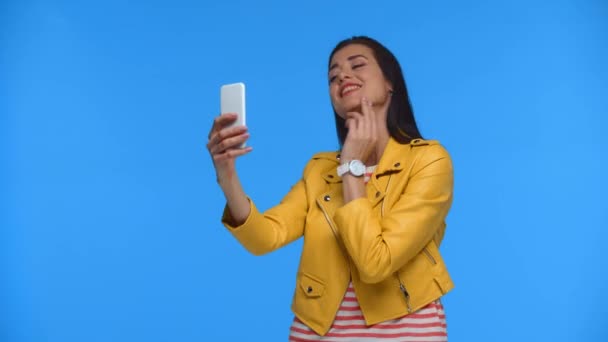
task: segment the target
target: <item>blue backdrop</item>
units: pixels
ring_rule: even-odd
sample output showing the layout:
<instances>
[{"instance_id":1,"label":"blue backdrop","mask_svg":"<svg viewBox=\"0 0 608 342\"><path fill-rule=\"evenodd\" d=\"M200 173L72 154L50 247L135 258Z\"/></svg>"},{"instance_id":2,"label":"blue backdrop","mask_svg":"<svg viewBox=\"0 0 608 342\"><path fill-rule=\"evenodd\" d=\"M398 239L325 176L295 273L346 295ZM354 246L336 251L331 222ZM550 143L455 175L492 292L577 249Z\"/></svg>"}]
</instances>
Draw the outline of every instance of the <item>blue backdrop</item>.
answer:
<instances>
[{"instance_id":1,"label":"blue backdrop","mask_svg":"<svg viewBox=\"0 0 608 342\"><path fill-rule=\"evenodd\" d=\"M291 319L290 306L301 240L263 258L248 255L219 224L223 201L205 145L211 121L219 112L219 87L239 80L247 84L248 124L254 151L237 163L245 189L263 210L277 203L299 176L307 160L314 152L338 148L326 80L327 55L338 41L355 34L371 35L387 45L401 61L423 136L440 140L452 154L455 167L455 197L442 250L457 288L444 298L451 341L608 341L607 175L608 51L608 4L604 0L536 1L331 1L277 2L250 1L3 1L0 5L1 216L0 245L0 341L20 342L129 341L286 340Z\"/></svg>"}]
</instances>

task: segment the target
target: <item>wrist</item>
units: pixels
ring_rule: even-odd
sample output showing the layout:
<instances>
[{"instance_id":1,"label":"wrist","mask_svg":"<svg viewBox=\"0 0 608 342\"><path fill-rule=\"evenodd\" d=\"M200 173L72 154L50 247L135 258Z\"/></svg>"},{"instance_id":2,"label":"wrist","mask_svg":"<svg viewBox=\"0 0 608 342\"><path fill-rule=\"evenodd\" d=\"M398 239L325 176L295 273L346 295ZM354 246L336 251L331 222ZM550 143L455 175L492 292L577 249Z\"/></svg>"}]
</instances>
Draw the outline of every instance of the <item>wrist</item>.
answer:
<instances>
[{"instance_id":1,"label":"wrist","mask_svg":"<svg viewBox=\"0 0 608 342\"><path fill-rule=\"evenodd\" d=\"M362 177L365 173L366 167L361 160L355 159L350 160L341 160L341 164L337 168L337 173L339 177L343 177L345 175L349 174L355 177Z\"/></svg>"},{"instance_id":2,"label":"wrist","mask_svg":"<svg viewBox=\"0 0 608 342\"><path fill-rule=\"evenodd\" d=\"M364 177L356 177L350 173L346 173L342 178L343 190L344 204L350 203L352 201L359 198L364 198L366 193L365 186Z\"/></svg>"},{"instance_id":3,"label":"wrist","mask_svg":"<svg viewBox=\"0 0 608 342\"><path fill-rule=\"evenodd\" d=\"M344 183L353 183L363 182L364 178L365 177L357 176L356 176L349 172L347 172L341 177Z\"/></svg>"},{"instance_id":4,"label":"wrist","mask_svg":"<svg viewBox=\"0 0 608 342\"><path fill-rule=\"evenodd\" d=\"M352 160L361 160L361 158L355 157L357 156L346 154L341 154L340 157L340 162L342 163L346 163L351 161Z\"/></svg>"},{"instance_id":5,"label":"wrist","mask_svg":"<svg viewBox=\"0 0 608 342\"><path fill-rule=\"evenodd\" d=\"M235 181L238 182L238 177L236 177L236 172L233 171L235 170L223 170L223 172L216 172L216 180L219 186L223 188L228 187L234 185Z\"/></svg>"}]
</instances>

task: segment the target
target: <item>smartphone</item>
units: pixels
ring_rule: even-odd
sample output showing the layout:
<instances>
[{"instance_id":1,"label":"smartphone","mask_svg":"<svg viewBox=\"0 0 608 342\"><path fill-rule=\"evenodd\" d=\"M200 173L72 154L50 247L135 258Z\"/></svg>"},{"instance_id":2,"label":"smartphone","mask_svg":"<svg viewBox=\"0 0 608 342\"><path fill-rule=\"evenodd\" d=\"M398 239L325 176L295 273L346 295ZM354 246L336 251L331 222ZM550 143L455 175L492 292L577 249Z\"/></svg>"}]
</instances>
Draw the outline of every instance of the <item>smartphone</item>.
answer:
<instances>
[{"instance_id":1,"label":"smartphone","mask_svg":"<svg viewBox=\"0 0 608 342\"><path fill-rule=\"evenodd\" d=\"M234 123L235 126L241 125L245 125L245 87L244 83L235 83L221 86L221 113L237 113L237 119Z\"/></svg>"},{"instance_id":2,"label":"smartphone","mask_svg":"<svg viewBox=\"0 0 608 342\"><path fill-rule=\"evenodd\" d=\"M221 87L221 113L237 113L237 119L230 126L243 126L246 124L245 101L245 87L244 83L236 83L232 84L226 84ZM245 143L239 146L241 148L245 147Z\"/></svg>"}]
</instances>

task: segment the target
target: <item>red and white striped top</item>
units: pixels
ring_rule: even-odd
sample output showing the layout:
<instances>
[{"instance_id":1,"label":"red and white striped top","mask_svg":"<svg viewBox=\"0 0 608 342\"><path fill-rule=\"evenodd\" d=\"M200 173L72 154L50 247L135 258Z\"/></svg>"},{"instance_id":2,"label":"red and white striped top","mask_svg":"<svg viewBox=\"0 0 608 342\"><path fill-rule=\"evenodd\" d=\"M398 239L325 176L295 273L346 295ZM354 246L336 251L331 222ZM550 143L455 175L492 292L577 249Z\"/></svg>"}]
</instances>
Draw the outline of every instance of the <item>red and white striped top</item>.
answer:
<instances>
[{"instance_id":1,"label":"red and white striped top","mask_svg":"<svg viewBox=\"0 0 608 342\"><path fill-rule=\"evenodd\" d=\"M320 341L343 342L401 341L422 342L438 342L447 341L447 327L445 314L442 303L438 300L415 312L397 319L391 320L368 326L366 324L356 296L352 282L350 282L333 324L327 334L323 336L317 334L295 316L290 329L289 341L298 342ZM368 181L376 166L372 166L367 168L364 181Z\"/></svg>"},{"instance_id":2,"label":"red and white striped top","mask_svg":"<svg viewBox=\"0 0 608 342\"><path fill-rule=\"evenodd\" d=\"M415 312L403 317L367 326L355 295L354 289L351 281L332 326L325 336L318 335L295 316L290 329L289 341L298 342L320 341L343 342L401 341L406 342L442 342L447 341L447 328L444 310L440 301L438 300Z\"/></svg>"}]
</instances>

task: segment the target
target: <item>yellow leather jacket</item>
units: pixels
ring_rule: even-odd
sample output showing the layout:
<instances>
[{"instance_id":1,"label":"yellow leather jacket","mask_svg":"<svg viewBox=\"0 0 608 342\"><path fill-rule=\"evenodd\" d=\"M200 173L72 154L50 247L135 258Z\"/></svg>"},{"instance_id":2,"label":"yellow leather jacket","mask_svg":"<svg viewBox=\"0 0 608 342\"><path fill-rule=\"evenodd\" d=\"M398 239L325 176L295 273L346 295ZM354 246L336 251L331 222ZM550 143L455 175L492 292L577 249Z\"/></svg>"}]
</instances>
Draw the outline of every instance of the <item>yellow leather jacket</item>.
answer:
<instances>
[{"instance_id":1,"label":"yellow leather jacket","mask_svg":"<svg viewBox=\"0 0 608 342\"><path fill-rule=\"evenodd\" d=\"M440 297L454 287L438 248L445 232L445 218L452 203L453 175L451 160L447 152L437 141L417 139L408 144L400 144L391 138L377 167L366 186L367 198L359 198L344 205L341 179L336 173L340 155L336 152L320 153L313 156L306 166L301 180L295 184L279 204L263 213L259 212L252 201L250 214L242 225L234 228L228 209L224 211L222 222L246 249L257 256L275 250L300 237L305 236L292 305L293 312L304 323L320 335L326 334L334 319L349 283L352 280L361 309L368 325L396 318L414 312Z\"/></svg>"}]
</instances>

